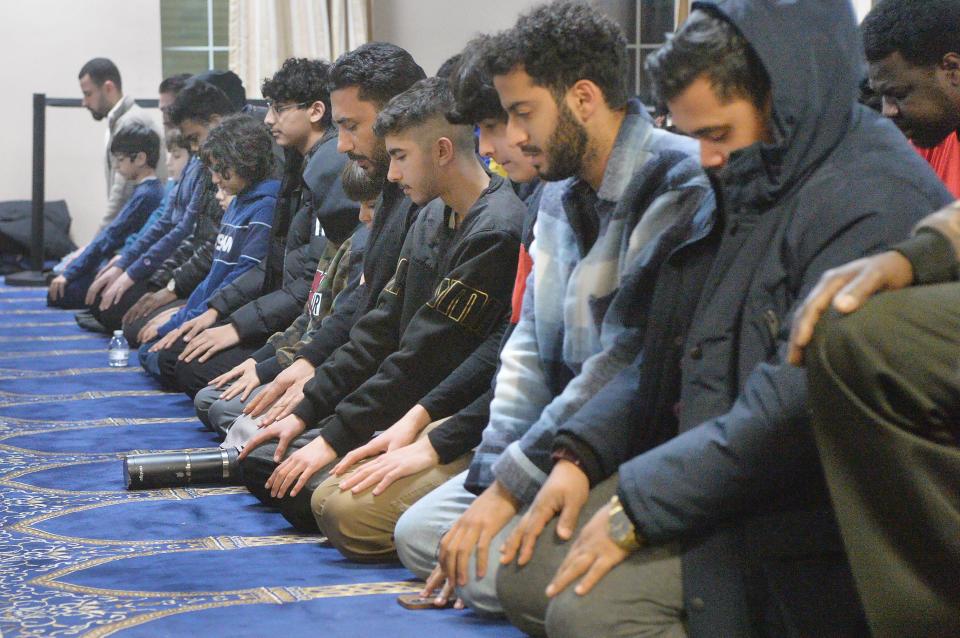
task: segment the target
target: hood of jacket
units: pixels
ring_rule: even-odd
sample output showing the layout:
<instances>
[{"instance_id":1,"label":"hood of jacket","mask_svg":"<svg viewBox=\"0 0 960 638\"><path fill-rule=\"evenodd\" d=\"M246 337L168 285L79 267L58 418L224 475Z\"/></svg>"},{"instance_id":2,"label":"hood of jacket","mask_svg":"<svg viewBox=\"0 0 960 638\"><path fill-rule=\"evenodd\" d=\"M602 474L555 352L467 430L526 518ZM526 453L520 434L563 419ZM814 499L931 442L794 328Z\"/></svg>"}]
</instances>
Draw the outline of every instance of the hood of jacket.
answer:
<instances>
[{"instance_id":1,"label":"hood of jacket","mask_svg":"<svg viewBox=\"0 0 960 638\"><path fill-rule=\"evenodd\" d=\"M714 0L694 3L694 9L702 9L731 23L751 45L764 66L770 79L772 106L772 143L761 142L732 153L726 166L715 173L728 209L746 205L761 210L778 201L821 164L846 134L857 105L858 86L864 67L855 18L849 0Z\"/></svg>"},{"instance_id":2,"label":"hood of jacket","mask_svg":"<svg viewBox=\"0 0 960 638\"><path fill-rule=\"evenodd\" d=\"M238 206L247 206L256 201L266 198L276 198L278 194L280 186L280 181L273 179L264 179L239 193L236 197Z\"/></svg>"},{"instance_id":3,"label":"hood of jacket","mask_svg":"<svg viewBox=\"0 0 960 638\"><path fill-rule=\"evenodd\" d=\"M355 206L343 206L349 201L342 189L341 174L347 159L345 155L337 152L338 138L336 128L330 125L322 137L306 155L302 177L305 186L313 200L313 209L326 237L338 245L351 236L358 223L358 215L359 203Z\"/></svg>"}]
</instances>

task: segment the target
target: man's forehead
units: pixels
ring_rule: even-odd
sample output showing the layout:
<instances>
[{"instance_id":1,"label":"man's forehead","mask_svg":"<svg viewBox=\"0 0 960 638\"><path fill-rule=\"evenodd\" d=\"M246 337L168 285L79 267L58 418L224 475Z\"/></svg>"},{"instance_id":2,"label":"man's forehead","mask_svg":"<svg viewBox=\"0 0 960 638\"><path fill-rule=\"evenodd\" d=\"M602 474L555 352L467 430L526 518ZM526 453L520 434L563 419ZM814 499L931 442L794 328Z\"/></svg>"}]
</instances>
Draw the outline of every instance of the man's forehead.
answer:
<instances>
[{"instance_id":1,"label":"man's forehead","mask_svg":"<svg viewBox=\"0 0 960 638\"><path fill-rule=\"evenodd\" d=\"M883 59L868 64L868 76L871 86L897 83L908 81L919 75L923 75L924 69L908 63L899 52L895 51Z\"/></svg>"},{"instance_id":2,"label":"man's forehead","mask_svg":"<svg viewBox=\"0 0 960 638\"><path fill-rule=\"evenodd\" d=\"M527 91L536 88L533 79L527 72L523 66L518 65L505 74L493 76L493 82L498 91L504 90L515 91Z\"/></svg>"},{"instance_id":3,"label":"man's forehead","mask_svg":"<svg viewBox=\"0 0 960 638\"><path fill-rule=\"evenodd\" d=\"M416 141L412 135L406 132L384 136L384 141L387 152L391 154L398 152L404 152L416 147Z\"/></svg>"},{"instance_id":4,"label":"man's forehead","mask_svg":"<svg viewBox=\"0 0 960 638\"><path fill-rule=\"evenodd\" d=\"M365 100L361 100L359 94L360 89L356 86L351 86L334 90L330 95L333 118L338 119L348 118L352 119L357 117L367 111L371 111L376 112L376 106L371 102Z\"/></svg>"}]
</instances>

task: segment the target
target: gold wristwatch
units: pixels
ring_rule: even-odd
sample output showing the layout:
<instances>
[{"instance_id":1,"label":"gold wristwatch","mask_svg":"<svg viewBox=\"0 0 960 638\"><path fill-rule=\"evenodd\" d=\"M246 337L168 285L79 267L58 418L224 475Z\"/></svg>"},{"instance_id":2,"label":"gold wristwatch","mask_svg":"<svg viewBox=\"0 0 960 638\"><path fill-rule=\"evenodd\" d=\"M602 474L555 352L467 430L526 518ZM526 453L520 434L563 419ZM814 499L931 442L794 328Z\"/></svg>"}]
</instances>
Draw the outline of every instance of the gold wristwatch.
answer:
<instances>
[{"instance_id":1,"label":"gold wristwatch","mask_svg":"<svg viewBox=\"0 0 960 638\"><path fill-rule=\"evenodd\" d=\"M609 536L617 546L626 551L631 552L637 551L641 549L642 545L637 538L635 526L626 514L620 501L618 496L614 494L609 503L610 507L607 532Z\"/></svg>"}]
</instances>

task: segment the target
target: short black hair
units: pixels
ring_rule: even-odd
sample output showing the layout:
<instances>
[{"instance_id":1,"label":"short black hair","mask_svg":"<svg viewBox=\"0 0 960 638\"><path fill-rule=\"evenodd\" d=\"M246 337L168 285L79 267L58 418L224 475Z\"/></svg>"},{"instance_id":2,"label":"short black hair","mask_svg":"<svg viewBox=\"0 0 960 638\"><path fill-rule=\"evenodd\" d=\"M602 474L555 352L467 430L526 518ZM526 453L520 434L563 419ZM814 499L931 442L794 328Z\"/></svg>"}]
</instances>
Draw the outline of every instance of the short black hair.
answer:
<instances>
[{"instance_id":1,"label":"short black hair","mask_svg":"<svg viewBox=\"0 0 960 638\"><path fill-rule=\"evenodd\" d=\"M261 88L262 96L277 102L293 102L299 104L311 104L318 101L322 102L325 108L324 115L320 124L326 126L330 124L332 118L328 86L330 64L322 60L302 58L288 58L272 77L264 79Z\"/></svg>"},{"instance_id":2,"label":"short black hair","mask_svg":"<svg viewBox=\"0 0 960 638\"><path fill-rule=\"evenodd\" d=\"M78 75L78 79L82 79L85 75L89 75L91 79L98 87L103 85L107 80L112 81L119 91L123 88L120 73L115 64L109 58L98 57L90 60L83 65Z\"/></svg>"},{"instance_id":3,"label":"short black hair","mask_svg":"<svg viewBox=\"0 0 960 638\"><path fill-rule=\"evenodd\" d=\"M189 154L193 151L190 144L177 128L171 128L165 132L165 145L168 152L172 152L176 148L180 148L186 150Z\"/></svg>"},{"instance_id":4,"label":"short black hair","mask_svg":"<svg viewBox=\"0 0 960 638\"><path fill-rule=\"evenodd\" d=\"M505 75L518 68L523 68L536 85L549 88L558 98L579 80L590 80L600 88L608 105L615 109L624 108L628 99L626 80L628 60L625 39L618 25L595 9L583 3L564 0L540 6L521 16L514 27L502 33L487 59L490 75Z\"/></svg>"},{"instance_id":5,"label":"short black hair","mask_svg":"<svg viewBox=\"0 0 960 638\"><path fill-rule=\"evenodd\" d=\"M200 149L200 157L206 167L227 177L234 172L250 185L256 184L270 176L274 163L271 134L263 123L246 114L235 114L223 118L219 125L212 129Z\"/></svg>"},{"instance_id":6,"label":"short black hair","mask_svg":"<svg viewBox=\"0 0 960 638\"><path fill-rule=\"evenodd\" d=\"M359 96L361 100L373 102L378 108L383 107L394 96L408 89L416 82L425 78L426 74L407 51L395 45L381 42L374 42L365 44L340 56L330 67L330 78L328 87L330 92L355 86L359 88Z\"/></svg>"},{"instance_id":7,"label":"short black hair","mask_svg":"<svg viewBox=\"0 0 960 638\"><path fill-rule=\"evenodd\" d=\"M882 0L867 15L861 25L865 53L868 62L877 62L896 52L900 53L906 61L916 66L930 66L938 64L947 53L960 53L960 0Z\"/></svg>"},{"instance_id":8,"label":"short black hair","mask_svg":"<svg viewBox=\"0 0 960 638\"><path fill-rule=\"evenodd\" d=\"M132 158L142 151L145 155L147 164L152 168L156 168L159 159L160 147L160 137L155 131L139 122L132 122L118 129L111 140L110 149L111 154L127 156Z\"/></svg>"},{"instance_id":9,"label":"short black hair","mask_svg":"<svg viewBox=\"0 0 960 638\"><path fill-rule=\"evenodd\" d=\"M353 160L348 160L345 164L341 174L341 181L344 192L349 199L361 203L377 198L381 194L383 184L382 180L371 179L363 169Z\"/></svg>"},{"instance_id":10,"label":"short black hair","mask_svg":"<svg viewBox=\"0 0 960 638\"><path fill-rule=\"evenodd\" d=\"M174 101L168 108L167 113L172 124L177 125L188 119L200 122L207 123L215 116L224 116L236 112L237 108L230 100L225 93L213 85L198 79L191 79L177 95Z\"/></svg>"},{"instance_id":11,"label":"short black hair","mask_svg":"<svg viewBox=\"0 0 960 638\"><path fill-rule=\"evenodd\" d=\"M444 119L447 112L453 107L454 101L448 82L441 78L434 77L419 81L407 90L391 99L389 103L379 112L372 131L379 137L384 137L389 134L396 134L424 124L437 117Z\"/></svg>"},{"instance_id":12,"label":"short black hair","mask_svg":"<svg viewBox=\"0 0 960 638\"><path fill-rule=\"evenodd\" d=\"M658 100L668 102L680 95L698 78L705 75L719 98L724 101L739 97L750 101L758 108L763 108L770 94L770 79L763 64L749 43L728 20L701 9L695 9L676 34L668 35L666 43L654 53L648 56L645 67L652 80L652 88Z\"/></svg>"},{"instance_id":13,"label":"short black hair","mask_svg":"<svg viewBox=\"0 0 960 638\"><path fill-rule=\"evenodd\" d=\"M176 95L181 91L192 76L188 73L182 73L168 77L162 80L158 88L158 93L162 94L165 93Z\"/></svg>"},{"instance_id":14,"label":"short black hair","mask_svg":"<svg viewBox=\"0 0 960 638\"><path fill-rule=\"evenodd\" d=\"M487 119L495 119L506 123L508 117L506 112L502 107L491 77L486 68L486 56L490 47L494 46L495 39L490 36L480 36L469 42L464 50L457 65L453 68L448 79L455 103L453 108L446 114L448 121L455 124L475 124Z\"/></svg>"},{"instance_id":15,"label":"short black hair","mask_svg":"<svg viewBox=\"0 0 960 638\"><path fill-rule=\"evenodd\" d=\"M454 69L461 63L462 54L458 53L450 57L443 62L436 72L435 77L445 78L449 78Z\"/></svg>"}]
</instances>

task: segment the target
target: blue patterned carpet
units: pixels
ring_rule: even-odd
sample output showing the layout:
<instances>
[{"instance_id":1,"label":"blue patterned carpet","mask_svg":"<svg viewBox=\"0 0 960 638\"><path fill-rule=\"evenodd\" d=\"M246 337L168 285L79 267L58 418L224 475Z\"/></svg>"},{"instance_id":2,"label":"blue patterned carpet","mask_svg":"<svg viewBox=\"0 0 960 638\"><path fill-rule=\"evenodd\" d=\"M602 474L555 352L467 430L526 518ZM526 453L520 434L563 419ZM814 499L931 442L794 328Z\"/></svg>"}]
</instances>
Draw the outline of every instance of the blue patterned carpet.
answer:
<instances>
[{"instance_id":1,"label":"blue patterned carpet","mask_svg":"<svg viewBox=\"0 0 960 638\"><path fill-rule=\"evenodd\" d=\"M170 489L127 493L123 487L120 457L124 452L211 447L217 443L195 418L191 402L183 395L161 393L137 367L113 369L106 367L107 338L80 331L69 312L46 309L43 290L0 287L0 633L4 638L51 636L240 636L326 637L520 636L510 625L481 619L468 611L406 611L394 602L397 594L418 591L409 572L397 565L356 565L343 560L335 550L321 546L318 537L300 535L241 488Z\"/></svg>"}]
</instances>

